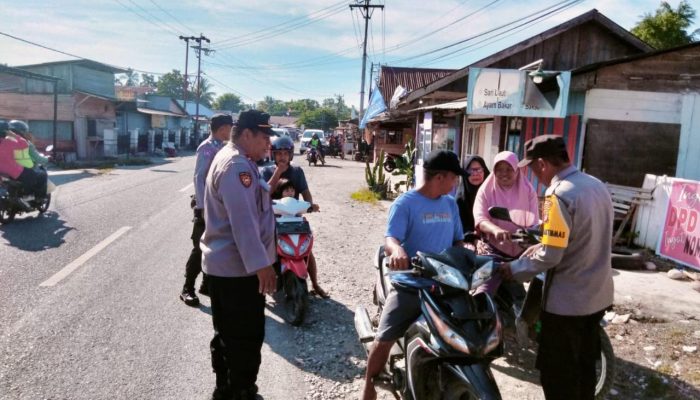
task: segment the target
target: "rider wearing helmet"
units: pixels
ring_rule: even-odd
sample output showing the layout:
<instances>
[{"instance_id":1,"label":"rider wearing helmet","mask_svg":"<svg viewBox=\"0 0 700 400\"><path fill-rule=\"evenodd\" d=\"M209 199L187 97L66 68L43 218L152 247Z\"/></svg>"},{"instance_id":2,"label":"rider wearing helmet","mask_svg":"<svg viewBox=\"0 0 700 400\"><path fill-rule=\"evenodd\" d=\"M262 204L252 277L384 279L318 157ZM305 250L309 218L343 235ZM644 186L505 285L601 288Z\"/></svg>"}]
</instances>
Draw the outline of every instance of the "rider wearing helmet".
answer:
<instances>
[{"instance_id":1,"label":"rider wearing helmet","mask_svg":"<svg viewBox=\"0 0 700 400\"><path fill-rule=\"evenodd\" d=\"M9 129L16 134L23 138L28 143L28 159L31 160L31 163L25 159L19 160L20 164L29 168L33 168L37 164L44 165L48 163L49 159L38 152L33 142L33 137L29 130L28 126L25 122L18 120L13 120L9 122Z\"/></svg>"},{"instance_id":2,"label":"rider wearing helmet","mask_svg":"<svg viewBox=\"0 0 700 400\"><path fill-rule=\"evenodd\" d=\"M20 182L24 188L26 192L33 194L38 199L43 199L46 195L47 176L45 172L40 170L25 167L18 162L20 155L28 151L28 145L26 141L13 133L10 129L10 125L4 121L0 121L0 173Z\"/></svg>"},{"instance_id":3,"label":"rider wearing helmet","mask_svg":"<svg viewBox=\"0 0 700 400\"><path fill-rule=\"evenodd\" d=\"M294 144L290 137L282 136L274 139L271 145L271 154L276 166L269 166L262 169L262 177L270 186L270 192L274 193L279 181L283 178L292 183L295 189L297 200L300 193L304 200L312 204L311 211L319 211L319 206L313 203L312 196L307 183L303 169L299 167L290 165L294 151ZM329 298L328 294L320 287L317 281L317 268L314 256L312 252L309 256L308 267L309 273L314 291L323 298Z\"/></svg>"},{"instance_id":4,"label":"rider wearing helmet","mask_svg":"<svg viewBox=\"0 0 700 400\"><path fill-rule=\"evenodd\" d=\"M309 143L309 147L314 148L316 148L322 163L325 163L325 161L322 144L317 133L313 133L312 138Z\"/></svg>"}]
</instances>

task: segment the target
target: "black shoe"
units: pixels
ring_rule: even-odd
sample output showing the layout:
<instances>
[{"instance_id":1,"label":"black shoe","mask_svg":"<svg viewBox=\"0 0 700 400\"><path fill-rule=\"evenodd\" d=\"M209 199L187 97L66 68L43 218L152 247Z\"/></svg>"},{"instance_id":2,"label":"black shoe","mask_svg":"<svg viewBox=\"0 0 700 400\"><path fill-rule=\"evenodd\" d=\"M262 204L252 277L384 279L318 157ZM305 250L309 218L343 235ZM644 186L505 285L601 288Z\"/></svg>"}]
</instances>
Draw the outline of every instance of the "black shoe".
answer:
<instances>
[{"instance_id":1,"label":"black shoe","mask_svg":"<svg viewBox=\"0 0 700 400\"><path fill-rule=\"evenodd\" d=\"M199 288L198 293L205 296L209 296L209 292L208 285L206 285L203 281Z\"/></svg>"},{"instance_id":2,"label":"black shoe","mask_svg":"<svg viewBox=\"0 0 700 400\"><path fill-rule=\"evenodd\" d=\"M196 307L200 304L199 299L196 294L195 294L193 289L190 289L184 288L181 293L179 297L185 304L189 306Z\"/></svg>"},{"instance_id":3,"label":"black shoe","mask_svg":"<svg viewBox=\"0 0 700 400\"><path fill-rule=\"evenodd\" d=\"M241 391L233 395L232 399L237 400L264 400L263 397L258 394L257 395L258 389L257 385L253 385L253 386L247 389Z\"/></svg>"}]
</instances>

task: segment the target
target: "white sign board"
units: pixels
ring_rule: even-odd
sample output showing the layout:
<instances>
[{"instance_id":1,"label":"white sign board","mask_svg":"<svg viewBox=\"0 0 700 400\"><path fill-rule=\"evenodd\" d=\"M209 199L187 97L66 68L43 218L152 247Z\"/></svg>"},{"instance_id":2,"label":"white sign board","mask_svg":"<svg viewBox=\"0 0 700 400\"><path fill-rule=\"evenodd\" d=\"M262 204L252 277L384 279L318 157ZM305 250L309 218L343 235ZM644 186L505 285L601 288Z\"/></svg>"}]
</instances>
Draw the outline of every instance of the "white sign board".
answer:
<instances>
[{"instance_id":1,"label":"white sign board","mask_svg":"<svg viewBox=\"0 0 700 400\"><path fill-rule=\"evenodd\" d=\"M570 71L541 71L543 78L541 82L534 83L529 71L502 69L471 68L469 72L467 114L509 116L562 118L566 116L571 76Z\"/></svg>"}]
</instances>

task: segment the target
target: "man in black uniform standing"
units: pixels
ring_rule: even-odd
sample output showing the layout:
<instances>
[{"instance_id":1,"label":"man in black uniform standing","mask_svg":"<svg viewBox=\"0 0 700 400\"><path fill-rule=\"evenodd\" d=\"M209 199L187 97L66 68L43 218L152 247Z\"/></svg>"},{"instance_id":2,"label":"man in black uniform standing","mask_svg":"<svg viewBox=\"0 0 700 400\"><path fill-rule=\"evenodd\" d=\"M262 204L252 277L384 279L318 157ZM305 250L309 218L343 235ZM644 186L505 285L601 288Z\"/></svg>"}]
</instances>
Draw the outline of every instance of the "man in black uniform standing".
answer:
<instances>
[{"instance_id":1,"label":"man in black uniform standing","mask_svg":"<svg viewBox=\"0 0 700 400\"><path fill-rule=\"evenodd\" d=\"M186 304L195 307L199 305L199 299L195 293L195 281L201 270L202 253L200 247L200 240L205 230L205 224L203 215L205 182L207 174L215 155L222 147L224 142L230 139L233 120L231 116L226 114L217 114L211 117L210 125L211 133L209 137L201 143L196 152L196 161L193 181L195 194L192 203L194 214L192 236L193 248L186 264L185 282L179 298ZM203 274L200 290L200 294L207 295L208 291L206 274Z\"/></svg>"}]
</instances>

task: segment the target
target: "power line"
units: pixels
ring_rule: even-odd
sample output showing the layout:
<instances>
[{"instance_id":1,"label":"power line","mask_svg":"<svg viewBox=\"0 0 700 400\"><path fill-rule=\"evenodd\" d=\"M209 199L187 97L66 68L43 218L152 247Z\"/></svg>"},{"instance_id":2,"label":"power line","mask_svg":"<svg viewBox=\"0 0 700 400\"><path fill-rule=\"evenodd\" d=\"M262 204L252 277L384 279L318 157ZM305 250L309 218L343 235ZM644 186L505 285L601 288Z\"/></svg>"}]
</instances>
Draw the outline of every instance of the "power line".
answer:
<instances>
[{"instance_id":1,"label":"power line","mask_svg":"<svg viewBox=\"0 0 700 400\"><path fill-rule=\"evenodd\" d=\"M168 31L169 34L173 34L178 35L182 33L175 30L166 24L160 23L157 17L152 19L147 17L143 15L139 12L133 9L119 0L113 0L117 3L123 7L128 11L136 15L140 18L147 22L151 25L159 29L163 30Z\"/></svg>"},{"instance_id":2,"label":"power line","mask_svg":"<svg viewBox=\"0 0 700 400\"><path fill-rule=\"evenodd\" d=\"M145 71L132 68L126 68L90 59L50 47L34 42L12 35L4 32L0 32L0 36L1 35L38 47L65 55L82 60L94 62L102 64L107 65L116 69L124 69L122 70L130 69L136 72L143 73L151 75L164 75L164 73Z\"/></svg>"},{"instance_id":3,"label":"power line","mask_svg":"<svg viewBox=\"0 0 700 400\"><path fill-rule=\"evenodd\" d=\"M162 7L153 0L149 0L150 2L160 10L171 18L177 23L181 26L185 28L186 31L195 32L197 31L193 29L186 25L174 15Z\"/></svg>"},{"instance_id":4,"label":"power line","mask_svg":"<svg viewBox=\"0 0 700 400\"><path fill-rule=\"evenodd\" d=\"M281 27L285 25L291 24L298 20L304 20L315 14L322 12L325 10L336 7L342 5L344 6L345 1L341 1L332 5L318 10L308 14L307 15L294 18L279 24L264 28L250 33L237 36L222 40L213 44L220 45L225 44L228 42L235 42L239 41L243 38L251 36L258 36L259 34L268 32L273 29Z\"/></svg>"},{"instance_id":5,"label":"power line","mask_svg":"<svg viewBox=\"0 0 700 400\"><path fill-rule=\"evenodd\" d=\"M490 37L467 46L461 49L433 59L421 65L430 65L440 61L448 61L463 55L480 49L513 36L534 26L528 23L529 24L522 24ZM576 3L575 2L561 7L551 13L547 14L540 20L536 23L540 23L564 11L569 8L573 7ZM482 46L474 47L474 46L484 43ZM505 35L503 34L510 32L509 34Z\"/></svg>"},{"instance_id":6,"label":"power line","mask_svg":"<svg viewBox=\"0 0 700 400\"><path fill-rule=\"evenodd\" d=\"M482 32L450 44L441 47L436 49L412 56L397 60L392 61L392 63L399 63L418 58L445 50L486 35L500 30L510 25L512 25L542 13L566 3L570 3L574 4L583 0L565 0L537 11L526 16L509 22L494 28Z\"/></svg>"},{"instance_id":7,"label":"power line","mask_svg":"<svg viewBox=\"0 0 700 400\"><path fill-rule=\"evenodd\" d=\"M312 20L299 22L284 28L280 28L268 31L251 38L242 40L224 45L217 44L217 49L227 49L249 45L263 40L282 35L289 32L297 29L320 21L331 16L338 14L344 10L344 6L341 6L332 11L326 13Z\"/></svg>"}]
</instances>

